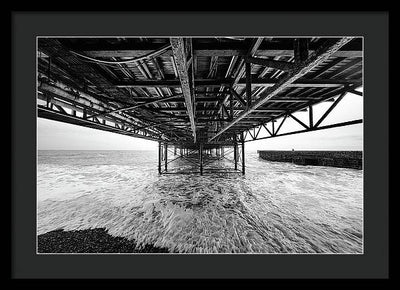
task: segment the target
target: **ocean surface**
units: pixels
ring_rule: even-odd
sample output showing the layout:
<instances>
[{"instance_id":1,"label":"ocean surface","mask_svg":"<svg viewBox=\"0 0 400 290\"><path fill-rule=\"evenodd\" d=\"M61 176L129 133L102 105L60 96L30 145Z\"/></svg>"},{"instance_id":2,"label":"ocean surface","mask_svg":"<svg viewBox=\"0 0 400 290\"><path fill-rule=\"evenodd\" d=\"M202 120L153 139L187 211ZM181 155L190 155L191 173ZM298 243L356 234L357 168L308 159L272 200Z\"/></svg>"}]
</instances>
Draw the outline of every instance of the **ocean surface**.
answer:
<instances>
[{"instance_id":1,"label":"ocean surface","mask_svg":"<svg viewBox=\"0 0 400 290\"><path fill-rule=\"evenodd\" d=\"M235 173L177 174L159 175L157 151L55 151L38 151L37 180L37 233L42 234L56 229L73 230L96 228L106 228L111 235L133 239L140 245L150 244L182 253L363 253L363 170L328 167L294 165L290 163L272 162L260 159L257 152L246 152L246 175ZM169 169L190 169L190 162L179 159L169 164ZM223 162L215 163L216 167L228 166L233 169L232 157L229 153Z\"/></svg>"}]
</instances>

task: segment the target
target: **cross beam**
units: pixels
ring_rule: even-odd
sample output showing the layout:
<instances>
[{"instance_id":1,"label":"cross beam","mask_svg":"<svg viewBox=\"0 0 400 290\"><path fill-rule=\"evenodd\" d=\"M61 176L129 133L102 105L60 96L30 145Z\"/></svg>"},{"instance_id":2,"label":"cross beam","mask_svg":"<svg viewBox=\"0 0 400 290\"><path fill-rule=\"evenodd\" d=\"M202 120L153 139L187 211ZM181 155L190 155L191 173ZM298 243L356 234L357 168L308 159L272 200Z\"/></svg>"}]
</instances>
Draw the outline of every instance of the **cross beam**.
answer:
<instances>
[{"instance_id":1,"label":"cross beam","mask_svg":"<svg viewBox=\"0 0 400 290\"><path fill-rule=\"evenodd\" d=\"M185 99L186 107L190 122L192 131L193 132L194 144L196 141L196 125L195 121L194 98L194 80L189 72L190 66L193 72L192 58L189 59L190 63L188 63L186 50L192 46L186 43L184 38L170 38L173 54L177 69L183 94ZM186 41L189 41L191 44L191 39L187 38ZM193 57L192 53L191 57Z\"/></svg>"},{"instance_id":2,"label":"cross beam","mask_svg":"<svg viewBox=\"0 0 400 290\"><path fill-rule=\"evenodd\" d=\"M160 87L179 88L181 85L179 80L158 80L155 79L151 80L138 80L126 82L118 82L108 87L125 88L153 88ZM320 87L338 87L358 81L358 79L300 79L287 86L296 88L313 87L317 88ZM209 87L217 87L224 86L231 87L235 80L231 78L226 78L224 79L195 79L193 83L196 83L196 88ZM263 87L272 87L279 82L275 79L252 78L252 86ZM242 87L246 85L246 78L241 78L234 86ZM225 92L204 92L208 94L228 94ZM97 87L94 85L89 85L89 87Z\"/></svg>"},{"instance_id":3,"label":"cross beam","mask_svg":"<svg viewBox=\"0 0 400 290\"><path fill-rule=\"evenodd\" d=\"M286 76L280 80L274 86L267 89L265 95L261 97L251 105L247 111L243 111L238 117L233 120L225 126L217 133L208 140L211 141L222 134L231 127L250 114L270 99L275 96L286 88L291 84L306 74L319 64L326 60L347 43L353 39L352 37L343 37L331 43L330 42L323 45L312 55L308 59L303 62L297 63L292 71Z\"/></svg>"}]
</instances>

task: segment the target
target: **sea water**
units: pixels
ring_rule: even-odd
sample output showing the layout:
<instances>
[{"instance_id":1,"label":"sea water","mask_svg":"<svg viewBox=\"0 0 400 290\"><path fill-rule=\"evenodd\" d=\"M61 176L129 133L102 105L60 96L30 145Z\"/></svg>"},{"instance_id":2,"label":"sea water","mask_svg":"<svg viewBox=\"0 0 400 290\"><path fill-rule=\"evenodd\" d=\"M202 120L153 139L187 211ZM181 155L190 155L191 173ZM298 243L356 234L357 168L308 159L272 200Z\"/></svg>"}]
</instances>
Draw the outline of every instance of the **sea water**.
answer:
<instances>
[{"instance_id":1,"label":"sea water","mask_svg":"<svg viewBox=\"0 0 400 290\"><path fill-rule=\"evenodd\" d=\"M111 235L134 239L139 246L147 244L168 248L171 252L188 253L363 253L363 170L313 166L304 166L280 162L270 162L259 158L257 152L246 152L246 174L236 173L207 173L207 165L203 176L196 174L158 174L158 157L156 151L38 151L37 178L37 233L42 234L56 229L75 230L98 228L106 228ZM168 164L170 171L188 169L189 163L180 158ZM213 167L233 169L232 154L227 154L222 162L213 163ZM178 157L170 153L169 159Z\"/></svg>"}]
</instances>

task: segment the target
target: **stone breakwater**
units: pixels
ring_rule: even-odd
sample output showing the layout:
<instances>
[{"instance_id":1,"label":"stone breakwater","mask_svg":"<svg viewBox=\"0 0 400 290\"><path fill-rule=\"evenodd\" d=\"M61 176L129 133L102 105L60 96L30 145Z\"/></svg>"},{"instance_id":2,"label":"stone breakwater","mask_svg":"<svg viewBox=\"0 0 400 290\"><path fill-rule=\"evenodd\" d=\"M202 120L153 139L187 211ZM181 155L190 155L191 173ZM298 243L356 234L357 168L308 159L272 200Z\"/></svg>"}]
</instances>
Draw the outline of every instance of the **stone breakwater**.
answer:
<instances>
[{"instance_id":1,"label":"stone breakwater","mask_svg":"<svg viewBox=\"0 0 400 290\"><path fill-rule=\"evenodd\" d=\"M274 151L258 150L259 157L265 160L283 162L289 162L300 165L305 165L326 166L343 168L362 169L362 151Z\"/></svg>"}]
</instances>

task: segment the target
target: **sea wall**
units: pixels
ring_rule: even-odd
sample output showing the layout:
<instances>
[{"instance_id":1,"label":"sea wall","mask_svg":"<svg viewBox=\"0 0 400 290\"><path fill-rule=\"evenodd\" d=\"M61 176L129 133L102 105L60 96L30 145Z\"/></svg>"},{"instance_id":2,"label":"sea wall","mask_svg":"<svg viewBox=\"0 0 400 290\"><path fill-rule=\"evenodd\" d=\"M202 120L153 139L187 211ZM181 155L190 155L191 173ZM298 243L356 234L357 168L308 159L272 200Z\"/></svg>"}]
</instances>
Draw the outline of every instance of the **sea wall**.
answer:
<instances>
[{"instance_id":1,"label":"sea wall","mask_svg":"<svg viewBox=\"0 0 400 290\"><path fill-rule=\"evenodd\" d=\"M345 168L362 169L362 151L274 151L258 150L259 157L266 160L272 161L285 162L289 162L300 165L306 165L327 166Z\"/></svg>"}]
</instances>

